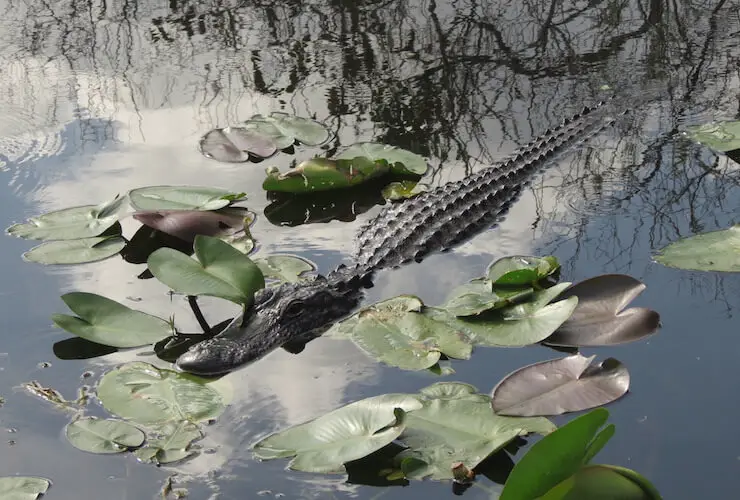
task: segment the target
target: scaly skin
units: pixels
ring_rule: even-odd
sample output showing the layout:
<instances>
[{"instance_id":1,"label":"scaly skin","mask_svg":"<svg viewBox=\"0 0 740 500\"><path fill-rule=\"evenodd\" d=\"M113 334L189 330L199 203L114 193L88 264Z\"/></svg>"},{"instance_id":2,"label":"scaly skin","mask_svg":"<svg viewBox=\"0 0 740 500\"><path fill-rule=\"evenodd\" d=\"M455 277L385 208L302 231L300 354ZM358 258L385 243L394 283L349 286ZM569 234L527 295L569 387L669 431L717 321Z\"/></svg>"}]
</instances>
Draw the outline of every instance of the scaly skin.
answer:
<instances>
[{"instance_id":1,"label":"scaly skin","mask_svg":"<svg viewBox=\"0 0 740 500\"><path fill-rule=\"evenodd\" d=\"M239 315L220 335L193 346L177 360L177 366L184 371L200 375L220 375L254 362L275 349L287 343L315 337L357 308L363 296L363 288L371 287L375 270L399 266L411 261L419 262L430 253L450 249L480 232L497 224L536 174L558 154L567 151L612 123L615 118L606 114L607 102L602 102L581 112L534 140L504 161L455 182L451 182L399 203L391 204L360 230L352 267L342 265L324 277L301 283L288 283L269 289L264 289L255 295L255 302L246 319Z\"/></svg>"}]
</instances>

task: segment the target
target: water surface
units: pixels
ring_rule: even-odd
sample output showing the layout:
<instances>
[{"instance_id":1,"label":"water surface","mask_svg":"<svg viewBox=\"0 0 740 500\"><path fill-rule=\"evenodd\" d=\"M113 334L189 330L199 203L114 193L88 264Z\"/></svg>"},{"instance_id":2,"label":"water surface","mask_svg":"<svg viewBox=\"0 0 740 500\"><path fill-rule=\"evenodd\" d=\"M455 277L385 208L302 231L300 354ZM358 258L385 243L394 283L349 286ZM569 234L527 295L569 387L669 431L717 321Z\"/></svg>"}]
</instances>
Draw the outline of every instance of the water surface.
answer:
<instances>
[{"instance_id":1,"label":"water surface","mask_svg":"<svg viewBox=\"0 0 740 500\"><path fill-rule=\"evenodd\" d=\"M257 164L224 165L201 157L196 145L204 132L277 110L318 118L337 135L326 151L370 139L406 148L425 156L433 167L427 182L443 183L495 162L583 106L603 97L605 84L633 109L632 116L556 163L529 187L503 223L448 254L432 256L421 264L381 273L367 301L409 292L434 305L453 286L480 274L491 260L509 254L555 254L563 264L563 278L574 282L600 273L626 273L644 281L649 289L635 302L661 312L663 329L649 340L615 348L584 351L623 360L633 376L630 396L609 407L619 434L598 457L601 462L625 465L648 476L666 498L733 498L740 489L740 456L735 429L740 381L734 368L738 347L736 309L740 277L672 270L651 263L651 253L677 238L737 223L739 167L682 137L683 126L708 120L738 118L740 14L735 2L440 1L204 1L135 2L3 0L0 21L0 210L4 227L32 215L76 205L98 203L134 187L158 184L214 185L249 193L248 207L261 215L269 203L260 187L267 164L285 168L320 151L307 148ZM163 317L175 312L181 329L198 330L183 301L170 299L164 286L135 278L142 269L116 258L86 266L49 268L23 263L19 255L33 244L5 237L1 248L2 312L6 319L0 334L1 428L13 431L0 444L0 475L41 475L55 481L48 498L153 498L168 475L178 471L194 498L280 497L285 498L420 498L449 496L449 485L427 482L384 490L345 483L345 479L284 471L284 461L257 463L247 448L259 437L364 397L389 392L415 391L437 380L431 374L403 372L374 363L348 342L319 338L298 356L279 350L258 363L230 375L234 403L208 431L205 453L181 466L161 469L136 463L132 456L98 457L74 450L63 437L64 416L16 387L34 378L72 398L86 369L98 375L118 363L138 359L137 352L118 353L88 361L56 359L52 345L68 336L51 325L50 314L66 310L58 296L72 290L95 292ZM306 256L326 272L352 252L354 231L380 209L376 206L352 221L287 227L259 217L253 230L263 253L286 252ZM471 360L454 364L457 373L448 379L472 383L485 393L511 369L557 356L553 351L533 346L525 349L478 349ZM210 300L205 313L214 322L234 312L230 306ZM464 494L488 499L497 485L483 479Z\"/></svg>"}]
</instances>

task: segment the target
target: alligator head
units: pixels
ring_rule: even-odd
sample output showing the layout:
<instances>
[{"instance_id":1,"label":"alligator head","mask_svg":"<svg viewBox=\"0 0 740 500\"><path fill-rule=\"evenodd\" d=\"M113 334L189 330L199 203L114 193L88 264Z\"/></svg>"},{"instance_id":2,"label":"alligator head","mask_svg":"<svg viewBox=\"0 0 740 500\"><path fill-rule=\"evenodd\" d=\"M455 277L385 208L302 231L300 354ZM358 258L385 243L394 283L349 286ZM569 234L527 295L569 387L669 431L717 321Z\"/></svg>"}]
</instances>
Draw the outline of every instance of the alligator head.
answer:
<instances>
[{"instance_id":1,"label":"alligator head","mask_svg":"<svg viewBox=\"0 0 740 500\"><path fill-rule=\"evenodd\" d=\"M254 296L254 305L243 315L238 316L217 336L193 346L179 357L176 364L181 370L198 375L210 376L221 375L254 362L283 344L303 338L307 341L318 335L316 325L324 325L323 330L327 329L332 323L351 312L360 300L360 277L349 280L337 280L318 277L313 280L296 283L287 283L274 287L262 289Z\"/></svg>"}]
</instances>

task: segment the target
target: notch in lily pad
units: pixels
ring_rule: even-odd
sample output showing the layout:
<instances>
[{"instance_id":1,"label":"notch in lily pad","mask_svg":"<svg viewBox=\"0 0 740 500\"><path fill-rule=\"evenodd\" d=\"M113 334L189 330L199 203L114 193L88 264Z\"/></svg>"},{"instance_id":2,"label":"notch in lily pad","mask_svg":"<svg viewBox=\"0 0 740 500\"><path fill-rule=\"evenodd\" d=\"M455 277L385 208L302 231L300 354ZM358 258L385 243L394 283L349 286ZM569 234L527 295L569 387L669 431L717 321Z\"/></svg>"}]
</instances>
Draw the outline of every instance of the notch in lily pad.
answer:
<instances>
[{"instance_id":1,"label":"notch in lily pad","mask_svg":"<svg viewBox=\"0 0 740 500\"><path fill-rule=\"evenodd\" d=\"M555 274L560 269L560 265L556 257L552 256L539 257L533 256L510 256L498 260L491 264L487 271L487 279L491 281L494 287L518 287L536 284L542 280Z\"/></svg>"}]
</instances>

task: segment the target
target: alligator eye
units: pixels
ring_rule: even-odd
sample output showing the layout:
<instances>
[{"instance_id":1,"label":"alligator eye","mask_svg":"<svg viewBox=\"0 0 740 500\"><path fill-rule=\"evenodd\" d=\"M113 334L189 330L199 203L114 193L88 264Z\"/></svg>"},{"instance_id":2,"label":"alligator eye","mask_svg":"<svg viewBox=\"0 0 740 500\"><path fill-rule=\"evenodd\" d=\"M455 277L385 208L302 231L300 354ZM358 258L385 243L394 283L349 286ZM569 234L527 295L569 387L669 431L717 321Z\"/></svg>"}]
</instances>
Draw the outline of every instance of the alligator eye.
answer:
<instances>
[{"instance_id":1,"label":"alligator eye","mask_svg":"<svg viewBox=\"0 0 740 500\"><path fill-rule=\"evenodd\" d=\"M295 301L287 305L283 313L287 317L295 317L299 315L304 310L304 306L302 302L298 301Z\"/></svg>"}]
</instances>

